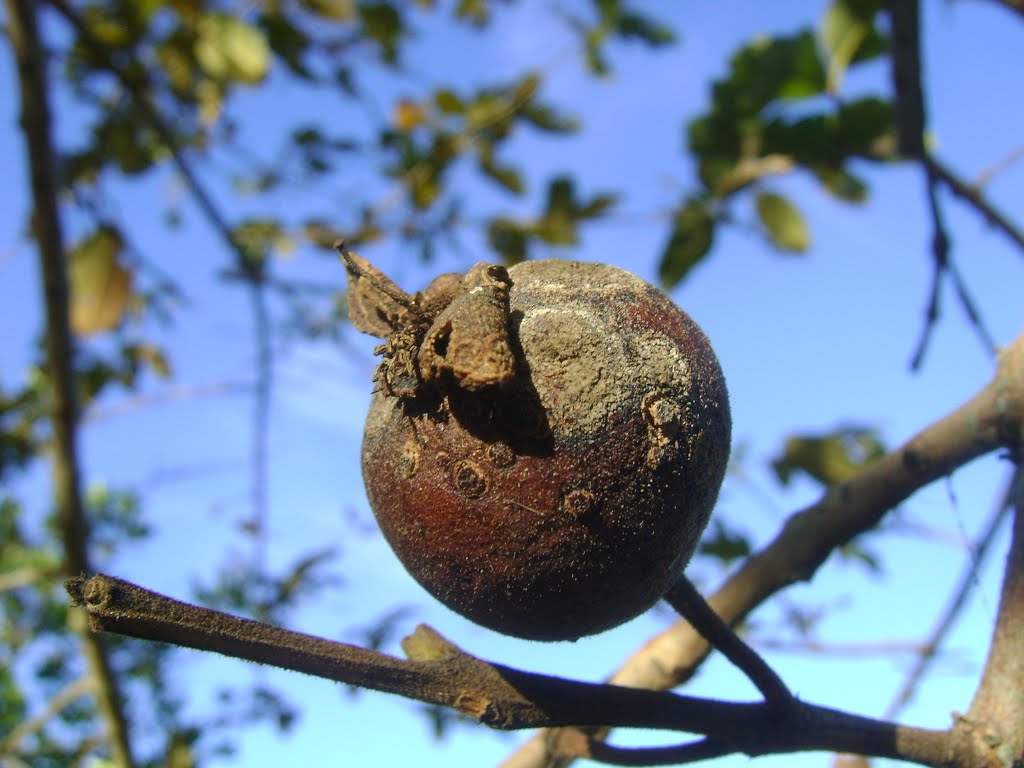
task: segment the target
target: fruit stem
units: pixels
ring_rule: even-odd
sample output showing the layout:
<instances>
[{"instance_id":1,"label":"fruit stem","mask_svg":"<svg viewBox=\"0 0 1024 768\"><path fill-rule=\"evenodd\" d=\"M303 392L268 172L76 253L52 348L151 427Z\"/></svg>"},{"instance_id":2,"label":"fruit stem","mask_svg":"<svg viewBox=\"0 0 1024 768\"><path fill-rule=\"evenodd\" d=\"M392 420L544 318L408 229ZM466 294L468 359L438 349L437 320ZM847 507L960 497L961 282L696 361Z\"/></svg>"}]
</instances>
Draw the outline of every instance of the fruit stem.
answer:
<instances>
[{"instance_id":1,"label":"fruit stem","mask_svg":"<svg viewBox=\"0 0 1024 768\"><path fill-rule=\"evenodd\" d=\"M744 673L761 693L767 702L773 705L788 708L795 704L795 699L779 675L744 641L734 631L711 607L685 575L681 575L663 598L714 648L721 652L730 662Z\"/></svg>"}]
</instances>

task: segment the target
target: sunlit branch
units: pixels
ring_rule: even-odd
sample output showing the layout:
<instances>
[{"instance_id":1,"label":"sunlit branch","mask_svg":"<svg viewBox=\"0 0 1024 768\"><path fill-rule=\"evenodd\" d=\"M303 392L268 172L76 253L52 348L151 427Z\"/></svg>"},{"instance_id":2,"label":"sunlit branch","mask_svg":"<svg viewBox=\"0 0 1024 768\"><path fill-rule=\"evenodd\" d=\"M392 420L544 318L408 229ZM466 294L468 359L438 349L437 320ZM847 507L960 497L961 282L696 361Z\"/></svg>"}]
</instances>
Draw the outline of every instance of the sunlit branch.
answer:
<instances>
[{"instance_id":1,"label":"sunlit branch","mask_svg":"<svg viewBox=\"0 0 1024 768\"><path fill-rule=\"evenodd\" d=\"M1024 474L1018 465L1010 495L1013 512L1013 524L999 604L990 648L980 682L968 712L957 720L955 734L959 736L953 762L958 762L980 754L989 758L991 764L1020 765L1024 758L1024 660L1021 653L1021 640L1024 636ZM1016 447L1018 463L1022 445Z\"/></svg>"},{"instance_id":2,"label":"sunlit branch","mask_svg":"<svg viewBox=\"0 0 1024 768\"><path fill-rule=\"evenodd\" d=\"M45 706L40 712L19 724L0 740L0 755L6 757L17 753L19 743L28 736L41 730L62 710L78 699L91 693L94 688L89 676L85 675L70 682L50 697Z\"/></svg>"}]
</instances>

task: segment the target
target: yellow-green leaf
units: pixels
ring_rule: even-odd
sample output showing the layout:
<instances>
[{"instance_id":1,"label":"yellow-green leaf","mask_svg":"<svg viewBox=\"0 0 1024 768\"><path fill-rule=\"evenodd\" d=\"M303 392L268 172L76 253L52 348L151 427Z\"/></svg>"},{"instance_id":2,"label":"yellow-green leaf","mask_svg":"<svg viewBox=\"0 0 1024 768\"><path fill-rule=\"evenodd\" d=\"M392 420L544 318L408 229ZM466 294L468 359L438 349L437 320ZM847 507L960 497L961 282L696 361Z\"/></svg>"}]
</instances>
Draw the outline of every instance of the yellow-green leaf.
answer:
<instances>
[{"instance_id":1,"label":"yellow-green leaf","mask_svg":"<svg viewBox=\"0 0 1024 768\"><path fill-rule=\"evenodd\" d=\"M118 261L123 247L123 241L118 230L108 226L102 226L76 246L69 258L70 308L70 323L73 331L81 336L109 331L117 326L129 304L132 294L132 273Z\"/></svg>"},{"instance_id":2,"label":"yellow-green leaf","mask_svg":"<svg viewBox=\"0 0 1024 768\"><path fill-rule=\"evenodd\" d=\"M847 0L835 0L828 9L820 25L819 34L827 61L827 77L826 90L831 93L836 93L840 90L843 77L859 47L871 30L871 24L851 8Z\"/></svg>"},{"instance_id":3,"label":"yellow-green leaf","mask_svg":"<svg viewBox=\"0 0 1024 768\"><path fill-rule=\"evenodd\" d=\"M662 253L659 265L659 276L663 285L667 288L677 285L710 251L713 241L715 223L706 205L696 200L689 200L676 213L673 227L669 240Z\"/></svg>"},{"instance_id":4,"label":"yellow-green leaf","mask_svg":"<svg viewBox=\"0 0 1024 768\"><path fill-rule=\"evenodd\" d=\"M301 0L301 5L316 15L326 18L338 21L349 21L354 18L356 9L355 0Z\"/></svg>"},{"instance_id":5,"label":"yellow-green leaf","mask_svg":"<svg viewBox=\"0 0 1024 768\"><path fill-rule=\"evenodd\" d=\"M885 453L885 447L875 430L859 427L845 427L824 435L803 434L791 436L786 439L782 453L771 464L782 485L787 485L794 474L803 473L824 485L829 486L848 481Z\"/></svg>"},{"instance_id":6,"label":"yellow-green leaf","mask_svg":"<svg viewBox=\"0 0 1024 768\"><path fill-rule=\"evenodd\" d=\"M266 39L259 29L249 25L237 18L229 15L212 13L204 15L197 24L197 39L195 45L195 55L202 69L214 79L225 81L238 81L253 85L263 80L269 70L270 60L270 50Z\"/></svg>"},{"instance_id":7,"label":"yellow-green leaf","mask_svg":"<svg viewBox=\"0 0 1024 768\"><path fill-rule=\"evenodd\" d=\"M757 196L756 207L758 215L769 239L777 249L788 252L805 252L810 244L810 235L808 227L801 213L787 198L774 193L762 192Z\"/></svg>"}]
</instances>

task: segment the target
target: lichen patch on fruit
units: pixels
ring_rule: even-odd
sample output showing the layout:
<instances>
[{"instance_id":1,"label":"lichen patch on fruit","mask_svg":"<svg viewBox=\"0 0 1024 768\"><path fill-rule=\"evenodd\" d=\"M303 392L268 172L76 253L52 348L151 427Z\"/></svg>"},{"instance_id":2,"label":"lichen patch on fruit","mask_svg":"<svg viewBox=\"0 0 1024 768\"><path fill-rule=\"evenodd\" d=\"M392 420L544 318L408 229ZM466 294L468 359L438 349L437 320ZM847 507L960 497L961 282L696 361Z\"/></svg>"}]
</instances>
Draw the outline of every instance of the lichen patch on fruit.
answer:
<instances>
[{"instance_id":1,"label":"lichen patch on fruit","mask_svg":"<svg viewBox=\"0 0 1024 768\"><path fill-rule=\"evenodd\" d=\"M526 310L518 327L518 339L525 358L530 362L531 381L552 418L552 428L572 434L573 439L591 439L603 430L609 413L621 408L627 394L621 374L622 346L599 316L572 306L567 308L543 307Z\"/></svg>"}]
</instances>

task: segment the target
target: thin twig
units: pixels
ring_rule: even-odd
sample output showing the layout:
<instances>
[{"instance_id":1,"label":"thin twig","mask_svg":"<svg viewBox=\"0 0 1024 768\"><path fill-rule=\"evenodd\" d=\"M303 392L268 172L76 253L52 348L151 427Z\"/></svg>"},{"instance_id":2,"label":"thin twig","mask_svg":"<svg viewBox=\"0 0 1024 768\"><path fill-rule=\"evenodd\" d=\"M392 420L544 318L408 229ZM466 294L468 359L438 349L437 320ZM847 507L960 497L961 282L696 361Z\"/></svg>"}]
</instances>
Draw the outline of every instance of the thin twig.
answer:
<instances>
[{"instance_id":1,"label":"thin twig","mask_svg":"<svg viewBox=\"0 0 1024 768\"><path fill-rule=\"evenodd\" d=\"M971 325L975 330L987 352L994 355L998 347L982 318L979 310L951 254L951 242L945 222L937 187L940 180L926 163L924 167L926 171L927 196L933 224L933 240L932 244L933 270L932 282L924 326L920 340L911 362L912 369L917 370L922 363L932 332L941 313L941 291L942 279L948 276L952 282L957 297Z\"/></svg>"},{"instance_id":2,"label":"thin twig","mask_svg":"<svg viewBox=\"0 0 1024 768\"><path fill-rule=\"evenodd\" d=\"M941 291L943 279L947 274L949 262L950 241L945 227L943 214L937 195L937 182L931 174L926 172L927 197L932 218L932 244L931 251L933 264L931 284L923 328L919 341L911 361L911 370L918 370L922 363L941 312Z\"/></svg>"},{"instance_id":3,"label":"thin twig","mask_svg":"<svg viewBox=\"0 0 1024 768\"><path fill-rule=\"evenodd\" d=\"M793 703L793 696L783 681L771 667L725 623L706 602L691 582L684 575L680 577L663 598L704 637L710 645L721 653L747 676L768 702L786 708Z\"/></svg>"},{"instance_id":4,"label":"thin twig","mask_svg":"<svg viewBox=\"0 0 1024 768\"><path fill-rule=\"evenodd\" d=\"M987 186L999 175L1024 158L1024 146L1018 146L1008 152L998 160L978 173L971 185L976 190L979 192Z\"/></svg>"},{"instance_id":5,"label":"thin twig","mask_svg":"<svg viewBox=\"0 0 1024 768\"><path fill-rule=\"evenodd\" d=\"M82 497L77 444L78 412L73 340L69 323L69 301L63 236L58 206L58 186L53 169L55 157L44 46L37 27L38 5L30 0L6 0L7 30L17 60L21 105L21 126L26 144L33 203L32 227L39 251L46 322L47 369L51 396L53 486L64 553L63 569L66 574L78 574L88 569L88 523ZM95 686L98 707L108 727L111 759L122 768L134 765L123 702L105 645L99 638L85 631L82 636L85 655Z\"/></svg>"},{"instance_id":6,"label":"thin twig","mask_svg":"<svg viewBox=\"0 0 1024 768\"><path fill-rule=\"evenodd\" d=\"M1024 231L1013 223L1008 217L987 200L980 191L958 177L954 172L931 155L926 155L924 161L932 172L957 196L961 198L979 212L987 223L1003 232L1018 248L1024 255Z\"/></svg>"},{"instance_id":7,"label":"thin twig","mask_svg":"<svg viewBox=\"0 0 1024 768\"><path fill-rule=\"evenodd\" d=\"M0 740L0 755L4 755L5 759L10 755L17 752L19 743L25 738L31 734L42 730L58 713L78 699L92 692L93 688L92 682L88 675L84 675L64 685L57 693L50 697L45 706L40 712L19 724Z\"/></svg>"}]
</instances>

